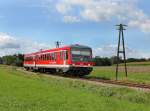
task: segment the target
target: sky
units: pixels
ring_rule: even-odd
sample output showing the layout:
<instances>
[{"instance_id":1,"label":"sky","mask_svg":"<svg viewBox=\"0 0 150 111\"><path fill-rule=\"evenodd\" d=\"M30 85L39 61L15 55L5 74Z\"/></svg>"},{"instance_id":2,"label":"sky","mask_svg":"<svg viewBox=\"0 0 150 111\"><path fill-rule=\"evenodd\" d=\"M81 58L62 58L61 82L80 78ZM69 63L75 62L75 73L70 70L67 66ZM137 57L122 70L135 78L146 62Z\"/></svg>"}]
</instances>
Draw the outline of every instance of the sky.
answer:
<instances>
[{"instance_id":1,"label":"sky","mask_svg":"<svg viewBox=\"0 0 150 111\"><path fill-rule=\"evenodd\" d=\"M0 0L0 56L18 53L30 53L42 49L46 49L55 48L55 41L60 41L62 46L73 44L78 44L90 46L93 50L94 56L109 57L116 55L117 46L118 38L118 33L117 29L115 25L122 23L128 25L124 33L125 37L126 53L128 58L134 57L137 58L150 58L150 12L149 8L150 0L10 0Z\"/></svg>"}]
</instances>

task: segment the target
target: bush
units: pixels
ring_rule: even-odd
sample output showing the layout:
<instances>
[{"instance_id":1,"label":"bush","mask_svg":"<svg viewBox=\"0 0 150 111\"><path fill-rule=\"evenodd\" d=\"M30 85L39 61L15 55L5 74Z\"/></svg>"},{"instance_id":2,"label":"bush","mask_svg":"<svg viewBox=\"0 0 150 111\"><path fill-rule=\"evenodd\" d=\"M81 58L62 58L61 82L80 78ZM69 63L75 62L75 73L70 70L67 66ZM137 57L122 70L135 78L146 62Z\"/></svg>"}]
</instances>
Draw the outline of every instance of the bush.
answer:
<instances>
[{"instance_id":1,"label":"bush","mask_svg":"<svg viewBox=\"0 0 150 111\"><path fill-rule=\"evenodd\" d=\"M10 55L4 56L0 59L2 59L2 63L6 65L10 65L19 66L23 66L24 57L25 56L21 54L15 55L17 54L13 55Z\"/></svg>"},{"instance_id":2,"label":"bush","mask_svg":"<svg viewBox=\"0 0 150 111\"><path fill-rule=\"evenodd\" d=\"M98 57L93 58L93 62L95 63L95 66L111 66L112 65L111 60L112 59L107 58L103 58L96 56Z\"/></svg>"}]
</instances>

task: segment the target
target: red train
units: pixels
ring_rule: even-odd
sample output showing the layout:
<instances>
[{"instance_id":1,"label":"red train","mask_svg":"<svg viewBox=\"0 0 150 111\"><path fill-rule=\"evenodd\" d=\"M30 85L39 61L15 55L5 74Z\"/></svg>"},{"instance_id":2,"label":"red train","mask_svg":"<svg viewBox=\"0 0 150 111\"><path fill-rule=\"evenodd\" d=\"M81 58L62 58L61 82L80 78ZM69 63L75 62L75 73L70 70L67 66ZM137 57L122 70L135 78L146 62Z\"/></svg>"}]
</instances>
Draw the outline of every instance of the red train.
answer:
<instances>
[{"instance_id":1,"label":"red train","mask_svg":"<svg viewBox=\"0 0 150 111\"><path fill-rule=\"evenodd\" d=\"M92 54L92 50L90 47L81 45L69 45L71 46L66 46L64 47L47 50L41 50L41 51L29 54L25 54L24 59L24 67L28 70L35 70L43 72L57 73L72 74L78 76L82 76L90 74L90 73L93 69Z\"/></svg>"}]
</instances>

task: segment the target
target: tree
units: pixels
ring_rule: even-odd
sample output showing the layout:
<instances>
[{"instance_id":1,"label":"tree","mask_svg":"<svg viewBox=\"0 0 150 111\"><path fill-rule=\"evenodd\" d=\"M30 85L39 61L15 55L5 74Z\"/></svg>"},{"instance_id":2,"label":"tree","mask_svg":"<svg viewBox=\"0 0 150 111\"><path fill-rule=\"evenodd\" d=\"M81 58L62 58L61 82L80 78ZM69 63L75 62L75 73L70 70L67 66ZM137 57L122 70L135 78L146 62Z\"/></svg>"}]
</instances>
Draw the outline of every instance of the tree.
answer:
<instances>
[{"instance_id":1,"label":"tree","mask_svg":"<svg viewBox=\"0 0 150 111\"><path fill-rule=\"evenodd\" d=\"M95 66L108 66L112 65L111 62L112 61L108 58L102 58L98 56L97 55L94 59L93 57L93 61L95 64Z\"/></svg>"},{"instance_id":2,"label":"tree","mask_svg":"<svg viewBox=\"0 0 150 111\"><path fill-rule=\"evenodd\" d=\"M0 64L3 64L3 61L1 56L0 59Z\"/></svg>"},{"instance_id":3,"label":"tree","mask_svg":"<svg viewBox=\"0 0 150 111\"><path fill-rule=\"evenodd\" d=\"M117 64L117 56L114 56L110 58L111 60L112 65L113 64ZM122 63L123 62L121 57L119 57L119 63Z\"/></svg>"},{"instance_id":4,"label":"tree","mask_svg":"<svg viewBox=\"0 0 150 111\"><path fill-rule=\"evenodd\" d=\"M23 66L24 56L25 55L20 54L16 55L13 55L17 57L16 58L14 62L15 65L18 66Z\"/></svg>"},{"instance_id":5,"label":"tree","mask_svg":"<svg viewBox=\"0 0 150 111\"><path fill-rule=\"evenodd\" d=\"M16 58L13 56L9 55L7 56L3 56L2 60L3 58L3 64L9 65L13 65L14 62Z\"/></svg>"},{"instance_id":6,"label":"tree","mask_svg":"<svg viewBox=\"0 0 150 111\"><path fill-rule=\"evenodd\" d=\"M2 57L3 64L9 65L22 66L23 66L24 56L25 55L19 54L15 55L17 54L13 55L9 55L5 56Z\"/></svg>"}]
</instances>

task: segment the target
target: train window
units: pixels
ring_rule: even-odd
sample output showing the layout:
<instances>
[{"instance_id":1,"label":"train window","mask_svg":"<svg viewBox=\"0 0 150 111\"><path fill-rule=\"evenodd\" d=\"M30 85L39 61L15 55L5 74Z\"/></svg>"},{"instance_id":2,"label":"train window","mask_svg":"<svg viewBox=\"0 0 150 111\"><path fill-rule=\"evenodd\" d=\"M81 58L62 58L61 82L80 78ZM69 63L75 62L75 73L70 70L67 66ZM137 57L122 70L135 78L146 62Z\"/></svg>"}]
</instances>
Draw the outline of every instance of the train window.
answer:
<instances>
[{"instance_id":1,"label":"train window","mask_svg":"<svg viewBox=\"0 0 150 111\"><path fill-rule=\"evenodd\" d=\"M43 60L43 55L41 55L41 60Z\"/></svg>"},{"instance_id":2,"label":"train window","mask_svg":"<svg viewBox=\"0 0 150 111\"><path fill-rule=\"evenodd\" d=\"M42 60L44 60L44 55L42 55Z\"/></svg>"},{"instance_id":3,"label":"train window","mask_svg":"<svg viewBox=\"0 0 150 111\"><path fill-rule=\"evenodd\" d=\"M53 52L52 54L52 58L50 59L55 60L55 56Z\"/></svg>"},{"instance_id":4,"label":"train window","mask_svg":"<svg viewBox=\"0 0 150 111\"><path fill-rule=\"evenodd\" d=\"M25 60L28 61L32 61L33 59L33 57L26 57Z\"/></svg>"},{"instance_id":5,"label":"train window","mask_svg":"<svg viewBox=\"0 0 150 111\"><path fill-rule=\"evenodd\" d=\"M51 60L51 54L49 54L49 60Z\"/></svg>"},{"instance_id":6,"label":"train window","mask_svg":"<svg viewBox=\"0 0 150 111\"><path fill-rule=\"evenodd\" d=\"M52 54L49 54L49 60L53 60L50 58L52 58Z\"/></svg>"},{"instance_id":7,"label":"train window","mask_svg":"<svg viewBox=\"0 0 150 111\"><path fill-rule=\"evenodd\" d=\"M47 60L47 57L45 53L44 58L44 60Z\"/></svg>"},{"instance_id":8,"label":"train window","mask_svg":"<svg viewBox=\"0 0 150 111\"><path fill-rule=\"evenodd\" d=\"M43 60L45 60L45 53L43 56Z\"/></svg>"},{"instance_id":9,"label":"train window","mask_svg":"<svg viewBox=\"0 0 150 111\"><path fill-rule=\"evenodd\" d=\"M50 60L48 58L48 54L46 54L46 60Z\"/></svg>"},{"instance_id":10,"label":"train window","mask_svg":"<svg viewBox=\"0 0 150 111\"><path fill-rule=\"evenodd\" d=\"M65 51L64 54L64 60L68 60L68 51Z\"/></svg>"},{"instance_id":11,"label":"train window","mask_svg":"<svg viewBox=\"0 0 150 111\"><path fill-rule=\"evenodd\" d=\"M56 62L57 58L57 53L55 51L54 55L54 59Z\"/></svg>"},{"instance_id":12,"label":"train window","mask_svg":"<svg viewBox=\"0 0 150 111\"><path fill-rule=\"evenodd\" d=\"M40 60L42 60L42 54L40 57Z\"/></svg>"},{"instance_id":13,"label":"train window","mask_svg":"<svg viewBox=\"0 0 150 111\"><path fill-rule=\"evenodd\" d=\"M47 58L47 54L45 54L45 60L49 60Z\"/></svg>"},{"instance_id":14,"label":"train window","mask_svg":"<svg viewBox=\"0 0 150 111\"><path fill-rule=\"evenodd\" d=\"M63 60L63 52L61 50L60 55L60 60Z\"/></svg>"},{"instance_id":15,"label":"train window","mask_svg":"<svg viewBox=\"0 0 150 111\"><path fill-rule=\"evenodd\" d=\"M39 55L39 60L41 60L41 55Z\"/></svg>"},{"instance_id":16,"label":"train window","mask_svg":"<svg viewBox=\"0 0 150 111\"><path fill-rule=\"evenodd\" d=\"M38 55L36 55L36 60L38 60Z\"/></svg>"},{"instance_id":17,"label":"train window","mask_svg":"<svg viewBox=\"0 0 150 111\"><path fill-rule=\"evenodd\" d=\"M45 53L43 56L43 60L45 60Z\"/></svg>"},{"instance_id":18,"label":"train window","mask_svg":"<svg viewBox=\"0 0 150 111\"><path fill-rule=\"evenodd\" d=\"M68 60L68 51L66 51L66 60Z\"/></svg>"},{"instance_id":19,"label":"train window","mask_svg":"<svg viewBox=\"0 0 150 111\"><path fill-rule=\"evenodd\" d=\"M45 53L43 56L43 60L45 60Z\"/></svg>"},{"instance_id":20,"label":"train window","mask_svg":"<svg viewBox=\"0 0 150 111\"><path fill-rule=\"evenodd\" d=\"M48 55L46 53L46 60L48 60Z\"/></svg>"},{"instance_id":21,"label":"train window","mask_svg":"<svg viewBox=\"0 0 150 111\"><path fill-rule=\"evenodd\" d=\"M47 60L50 60L50 54L47 54Z\"/></svg>"}]
</instances>

